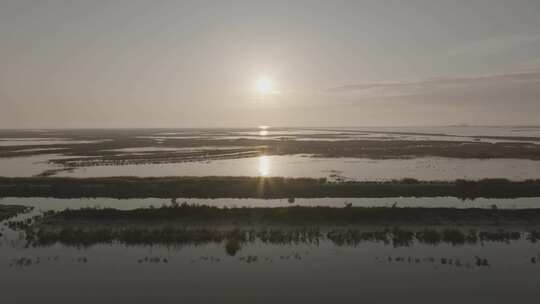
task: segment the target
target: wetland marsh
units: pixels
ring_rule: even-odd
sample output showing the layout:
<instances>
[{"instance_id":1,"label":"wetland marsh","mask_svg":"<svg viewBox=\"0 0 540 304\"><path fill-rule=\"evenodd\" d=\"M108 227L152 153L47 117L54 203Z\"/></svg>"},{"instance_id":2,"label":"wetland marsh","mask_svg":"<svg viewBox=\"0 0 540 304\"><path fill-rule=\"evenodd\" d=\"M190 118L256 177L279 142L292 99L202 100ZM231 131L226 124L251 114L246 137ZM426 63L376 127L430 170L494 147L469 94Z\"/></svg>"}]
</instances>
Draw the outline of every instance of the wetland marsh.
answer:
<instances>
[{"instance_id":1,"label":"wetland marsh","mask_svg":"<svg viewBox=\"0 0 540 304\"><path fill-rule=\"evenodd\" d=\"M34 302L41 297L62 294L62 299L91 304L105 299L83 286L97 288L122 303L152 299L151 292L174 301L214 301L220 298L240 302L275 302L280 298L269 290L280 288L297 297L298 302L338 300L342 303L353 302L360 289L364 299L394 301L407 297L410 301L440 294L448 285L455 291L445 299L460 299L464 295L503 304L509 299L506 289L531 297L538 293L534 283L540 266L540 128L352 128L256 129L66 130L0 131L0 278L6 301ZM313 288L324 288L324 294L313 293ZM181 285L182 294L174 292Z\"/></svg>"}]
</instances>

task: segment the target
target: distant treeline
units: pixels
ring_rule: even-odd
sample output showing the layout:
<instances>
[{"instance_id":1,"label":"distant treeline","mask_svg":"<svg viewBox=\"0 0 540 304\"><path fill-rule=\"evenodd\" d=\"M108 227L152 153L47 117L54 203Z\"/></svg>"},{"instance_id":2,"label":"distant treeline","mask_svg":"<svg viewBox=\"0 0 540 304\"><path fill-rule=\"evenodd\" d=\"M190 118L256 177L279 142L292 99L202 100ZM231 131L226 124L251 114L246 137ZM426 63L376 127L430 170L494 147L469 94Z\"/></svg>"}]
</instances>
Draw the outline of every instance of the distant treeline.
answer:
<instances>
[{"instance_id":1,"label":"distant treeline","mask_svg":"<svg viewBox=\"0 0 540 304\"><path fill-rule=\"evenodd\" d=\"M302 178L224 177L170 177L148 178L125 177L85 178L55 178L47 177L13 178L0 177L0 197L47 197L70 198L97 197L126 198L145 198L149 197L162 198L291 198L340 197L425 197L448 196L462 198L499 198L540 197L540 180L514 181L503 179L485 179L476 181L460 180L446 182L442 181L419 181L411 178L381 182L360 181L354 182L330 182L325 179Z\"/></svg>"}]
</instances>

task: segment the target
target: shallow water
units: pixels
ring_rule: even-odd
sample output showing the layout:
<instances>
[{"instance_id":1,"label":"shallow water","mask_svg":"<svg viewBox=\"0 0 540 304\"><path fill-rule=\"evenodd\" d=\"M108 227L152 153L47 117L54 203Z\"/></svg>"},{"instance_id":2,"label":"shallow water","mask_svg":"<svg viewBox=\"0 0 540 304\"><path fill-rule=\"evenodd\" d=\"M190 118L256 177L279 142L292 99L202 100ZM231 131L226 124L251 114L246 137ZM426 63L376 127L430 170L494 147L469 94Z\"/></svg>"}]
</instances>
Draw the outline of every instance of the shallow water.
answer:
<instances>
[{"instance_id":1,"label":"shallow water","mask_svg":"<svg viewBox=\"0 0 540 304\"><path fill-rule=\"evenodd\" d=\"M362 140L396 140L419 141L450 141L483 142L495 143L500 142L517 142L540 143L540 127L488 127L484 126L470 127L449 126L447 127L359 127L337 128L273 128L249 130L230 130L224 129L219 132L203 132L199 130L186 130L179 132L158 133L153 136L148 136L144 138L151 138L161 141L169 139L186 139L190 138L201 139L256 139L279 140L285 139L319 141ZM480 138L478 137L517 137L512 139ZM536 136L536 139L529 139Z\"/></svg>"},{"instance_id":2,"label":"shallow water","mask_svg":"<svg viewBox=\"0 0 540 304\"><path fill-rule=\"evenodd\" d=\"M76 247L59 244L40 247L28 247L22 232L16 232L0 225L3 234L0 238L0 285L2 289L2 303L37 303L46 297L50 303L125 303L158 302L204 303L208 302L271 303L357 303L359 299L370 302L441 303L469 302L482 303L506 303L519 297L519 303L534 302L538 294L537 281L540 277L540 245L523 238L507 242L484 241L479 243L453 246L449 244L430 245L414 242L408 246L395 246L378 242L367 241L352 245L338 244L327 239L314 243L301 242L284 244L268 243L257 240L243 244L235 254L227 253L224 242L174 245L126 245L118 243L92 245L88 247ZM22 204L36 207L32 215L41 211L96 206L129 209L171 203L162 199L104 199L0 198L0 204ZM425 199L397 198L398 206L466 205L470 206L489 205L495 201L500 207L516 205L523 207L534 204L539 198L505 200L488 200L462 201L445 197ZM200 200L186 199L189 203L202 203L220 206L288 206L287 200L232 199ZM297 199L295 205L339 205L341 200L349 200L355 205L375 206L386 205L385 199ZM487 264L478 264L479 258Z\"/></svg>"},{"instance_id":3,"label":"shallow water","mask_svg":"<svg viewBox=\"0 0 540 304\"><path fill-rule=\"evenodd\" d=\"M278 132L269 132L263 135L233 135L217 137L213 139L220 139L237 140L241 139L270 140L285 140L308 141L340 141L363 140L379 140L390 141L394 140L401 141L445 141L468 142L502 143L505 142L516 142L536 144L540 143L540 138L536 140L524 139L505 139L481 138L470 136L438 135L419 135L409 134L387 133L379 133L375 132L367 133L358 133L342 134L338 132L328 134L313 136L308 136L314 134L301 134L289 135ZM152 137L158 140L174 139L179 137ZM205 139L203 136L199 139Z\"/></svg>"},{"instance_id":4,"label":"shallow water","mask_svg":"<svg viewBox=\"0 0 540 304\"><path fill-rule=\"evenodd\" d=\"M327 178L331 180L365 180L376 181L400 179L408 177L423 180L439 180L450 181L458 179L506 178L511 180L540 179L540 161L509 159L471 159L437 158L393 159L378 160L359 158L319 158L300 155L287 155L285 156L264 156L200 162L191 162L156 164L141 164L80 167L70 171L61 171L55 176L76 177L137 176L142 177L177 176L266 176ZM28 177L37 175L47 170L64 168L47 162L51 159L70 158L66 156L45 154L27 157L0 158L0 176L17 177Z\"/></svg>"},{"instance_id":5,"label":"shallow water","mask_svg":"<svg viewBox=\"0 0 540 304\"><path fill-rule=\"evenodd\" d=\"M414 198L406 197L395 197L390 198L297 198L293 203L289 203L287 199L243 199L223 198L209 199L187 198L177 198L176 202L221 207L227 206L244 207L273 207L296 206L318 206L341 207L348 203L355 207L390 207L394 204L398 207L430 207L473 208L491 208L494 204L500 209L523 209L540 207L540 198L536 197L527 198L495 199L478 198L473 200L464 200L453 197ZM87 198L77 199L67 199L34 197L28 198L6 197L0 199L0 204L9 205L19 205L35 207L36 211L47 211L52 210L59 211L70 208L98 207L128 210L153 206L158 207L171 204L171 199L150 198L140 199Z\"/></svg>"},{"instance_id":6,"label":"shallow water","mask_svg":"<svg viewBox=\"0 0 540 304\"><path fill-rule=\"evenodd\" d=\"M108 151L119 152L140 153L151 152L155 152L166 151L164 152L173 151L184 151L191 152L209 150L221 150L238 149L247 148L244 146L198 146L196 147L145 147L127 148L113 149Z\"/></svg>"},{"instance_id":7,"label":"shallow water","mask_svg":"<svg viewBox=\"0 0 540 304\"><path fill-rule=\"evenodd\" d=\"M35 155L37 156L24 157L4 158L0 158L0 176L13 177L28 177L40 174L42 172L51 169L57 168L61 168L61 166L56 166L47 162L52 158L61 158L57 155Z\"/></svg>"},{"instance_id":8,"label":"shallow water","mask_svg":"<svg viewBox=\"0 0 540 304\"><path fill-rule=\"evenodd\" d=\"M50 145L71 144L86 144L103 142L108 140L73 140L58 138L8 138L0 139L0 146L27 146Z\"/></svg>"},{"instance_id":9,"label":"shallow water","mask_svg":"<svg viewBox=\"0 0 540 304\"><path fill-rule=\"evenodd\" d=\"M262 303L292 303L318 303L322 302L357 303L358 298L374 301L396 301L403 302L404 298L415 303L441 302L440 295L451 290L442 302L468 299L488 301L492 303L508 303L518 293L520 299L534 299L537 294L535 282L538 277L538 266L530 263L520 255L537 253L530 247L506 249L504 245L487 248L419 248L399 250L378 245L364 246L357 248L334 248L323 244L317 248L305 246L254 246L243 250L245 255L255 255L259 257L258 262L248 263L239 261L239 257L230 257L223 255L221 246L215 245L182 248L99 246L86 250L59 247L30 252L26 250L2 254L2 261L7 262L4 257L17 257L26 256L34 259L39 255L43 261L39 264L23 267L12 267L1 265L0 279L3 287L3 298L6 303L38 303L45 297L55 303L105 303L113 299L115 303L129 303L154 302L158 299L164 302L179 301L183 303L219 302ZM458 268L437 263L418 264L379 262L375 259L397 255L435 256L438 261L441 257L456 256L464 260L473 260L474 255L486 256L494 266L482 268ZM137 263L144 256L167 258L167 263ZM301 259L280 260L278 256L289 256L300 252ZM57 260L47 261L47 257L56 257L58 251L62 251ZM205 261L203 257L211 257L220 261ZM88 262L78 262L79 257L85 257ZM496 250L500 253L496 256L489 255ZM512 290L512 295L508 294L507 290Z\"/></svg>"},{"instance_id":10,"label":"shallow water","mask_svg":"<svg viewBox=\"0 0 540 304\"><path fill-rule=\"evenodd\" d=\"M267 156L200 162L191 162L164 164L149 164L114 166L99 166L78 168L70 172L60 172L57 176L76 177L137 176L143 177L160 176L271 176L294 177L323 177L334 179L338 178L360 180L388 180L409 177L421 180L452 180L459 179L506 178L512 180L520 180L540 178L540 161L507 159L464 159L442 158L391 159L379 160L360 158L319 158L297 155Z\"/></svg>"},{"instance_id":11,"label":"shallow water","mask_svg":"<svg viewBox=\"0 0 540 304\"><path fill-rule=\"evenodd\" d=\"M483 136L492 136L497 137L501 136L508 137L540 137L540 126L404 126L402 127L355 127L333 128L324 128L327 129L336 131L342 131L346 130L350 132L383 133L414 133L431 134L435 135L440 134L452 136L470 137ZM320 128L315 128L316 130Z\"/></svg>"},{"instance_id":12,"label":"shallow water","mask_svg":"<svg viewBox=\"0 0 540 304\"><path fill-rule=\"evenodd\" d=\"M356 127L334 128L279 128L223 129L175 129L168 132L141 129L139 134L134 131L128 135L137 138L149 138L161 142L168 139L237 139L241 138L262 139L276 139L287 138L297 140L360 140L364 139L381 140L432 140L455 141L510 142L517 141L535 143L540 143L540 126L450 126L428 127L416 126L418 127ZM23 145L88 143L99 142L99 140L86 140L76 139L82 134L88 134L88 131L66 130L44 131L40 134L48 137L35 137L36 133L29 130L21 130L16 132L8 130L0 130L0 145ZM478 137L515 137L506 139L484 138ZM10 134L7 138L5 134Z\"/></svg>"},{"instance_id":13,"label":"shallow water","mask_svg":"<svg viewBox=\"0 0 540 304\"><path fill-rule=\"evenodd\" d=\"M355 128L353 129L366 131L369 130L374 131L397 132L425 133L436 134L442 134L460 136L510 136L533 137L540 137L540 126L420 126L416 127L413 126L409 127L363 127Z\"/></svg>"},{"instance_id":14,"label":"shallow water","mask_svg":"<svg viewBox=\"0 0 540 304\"><path fill-rule=\"evenodd\" d=\"M516 180L540 178L540 161L521 159L467 159L433 158L399 159L377 160L361 158L314 158L296 155L267 156L198 162L161 164L139 164L135 165L83 167L72 171L59 172L59 176L84 177L125 176L204 176L208 175L310 177L324 177L334 179L379 180L397 179L409 177L425 180L441 180L495 178L505 178ZM123 153L133 155L182 151L197 152L207 149L228 149L234 146L212 146L211 140L242 138L278 139L286 137L296 140L344 140L359 139L390 140L506 141L506 139L479 139L475 136L520 136L527 142L527 137L540 137L540 128L535 127L365 127L361 128L280 128L254 129L183 129L167 132L160 130L141 130L128 133L112 130L94 134L88 131L66 130L58 130L43 137L36 137L35 132L20 131L20 133L0 130L0 145L13 144L31 145L21 148L21 152L47 153L47 148L31 146L37 141L47 141L52 144L67 143L100 143L109 136L121 139L115 149L103 150L109 152L114 151L121 157ZM49 156L43 155L32 157L0 158L0 176L33 176L49 169L59 169L44 162L51 158L59 158L67 156ZM168 139L200 138L207 141L204 146L196 147L185 146L177 147L168 146L164 147L158 142L145 142L145 146L134 147L128 145L122 149L122 142L129 142L130 138L136 140L143 138L153 138L161 142ZM69 149L65 148L66 153L74 153ZM96 140L77 140L90 138Z\"/></svg>"},{"instance_id":15,"label":"shallow water","mask_svg":"<svg viewBox=\"0 0 540 304\"><path fill-rule=\"evenodd\" d=\"M487 242L481 245L440 245L436 246L416 244L397 248L379 243L366 242L356 246L338 246L326 241L315 245L303 244L279 245L256 242L245 246L234 256L227 255L221 243L213 243L195 246L126 246L118 244L96 245L86 248L67 247L59 244L49 247L25 248L24 242L4 237L0 249L0 279L3 303L37 303L45 297L52 303L124 303L159 302L204 303L208 302L273 303L358 303L359 299L375 302L426 303L452 303L456 301L482 303L507 303L519 297L519 303L533 303L538 295L537 281L540 277L540 264L531 262L533 258L539 259L540 246L523 240L506 243ZM476 256L489 261L489 266L476 265Z\"/></svg>"}]
</instances>

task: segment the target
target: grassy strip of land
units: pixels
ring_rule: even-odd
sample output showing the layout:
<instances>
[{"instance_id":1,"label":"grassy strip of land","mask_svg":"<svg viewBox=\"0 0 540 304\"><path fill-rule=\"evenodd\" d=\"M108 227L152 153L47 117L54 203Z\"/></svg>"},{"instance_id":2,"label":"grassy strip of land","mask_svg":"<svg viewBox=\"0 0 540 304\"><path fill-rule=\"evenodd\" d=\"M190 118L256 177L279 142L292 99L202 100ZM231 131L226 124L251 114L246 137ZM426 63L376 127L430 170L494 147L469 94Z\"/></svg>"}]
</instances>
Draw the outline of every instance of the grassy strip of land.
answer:
<instances>
[{"instance_id":1,"label":"grassy strip of land","mask_svg":"<svg viewBox=\"0 0 540 304\"><path fill-rule=\"evenodd\" d=\"M462 198L497 198L540 197L540 180L514 181L503 179L487 179L476 181L459 180L453 181L420 181L413 179L408 179L379 182L360 181L356 182L330 182L324 179L300 178L227 177L170 177L148 178L125 177L83 178L56 178L44 177L14 178L0 177L0 197L47 197L70 198L97 197L126 198L173 198L177 197L192 198L304 198L327 197L429 197L446 196Z\"/></svg>"},{"instance_id":2,"label":"grassy strip of land","mask_svg":"<svg viewBox=\"0 0 540 304\"><path fill-rule=\"evenodd\" d=\"M131 245L168 245L173 246L192 245L202 245L210 243L224 243L226 252L230 255L235 255L244 245L257 241L268 244L286 245L301 244L317 245L323 241L328 241L337 246L356 246L366 242L376 242L397 247L413 246L415 243L433 245L448 244L455 245L475 244L487 242L502 242L507 243L524 239L536 244L540 238L540 233L533 231L522 231L501 229L494 231L480 231L473 229L466 230L458 229L440 229L426 228L415 230L404 229L396 227L378 230L367 230L344 228L338 228L327 230L322 230L315 227L300 229L231 229L227 230L205 229L177 229L168 227L155 229L139 227L135 228L118 229L110 226L104 226L97 228L74 227L68 226L55 229L48 228L37 230L36 234L29 234L28 241L32 246L48 246L60 243L69 246L85 247L97 244L116 243Z\"/></svg>"},{"instance_id":3,"label":"grassy strip of land","mask_svg":"<svg viewBox=\"0 0 540 304\"><path fill-rule=\"evenodd\" d=\"M506 243L523 239L533 242L540 240L540 234L536 230L540 225L540 209L519 210L430 208L415 208L347 207L341 208L319 207L247 208L222 208L183 204L173 204L169 206L128 210L90 208L47 213L37 218L33 223L25 222L23 226L13 225L25 230L29 244L36 246L46 246L58 243L73 246L89 246L94 244L118 242L131 245L145 244L178 245L199 245L209 243L223 243L228 254L233 255L246 244L258 241L271 244L308 244L317 245L324 240L338 246L356 246L363 242L379 242L397 247L410 246L416 243L434 245L445 243L454 245L475 244L489 241Z\"/></svg>"},{"instance_id":4,"label":"grassy strip of land","mask_svg":"<svg viewBox=\"0 0 540 304\"><path fill-rule=\"evenodd\" d=\"M269 208L265 207L241 207L221 208L202 205L174 204L157 208L142 208L131 210L122 210L107 208L97 208L69 209L59 212L48 212L42 222L46 224L65 223L78 225L83 224L127 224L134 223L157 224L170 223L186 225L263 225L348 225L352 224L371 225L482 225L519 225L523 226L540 225L540 209L493 209L471 208L467 209L447 208L404 208L382 207L356 207L346 206L341 208L331 207L306 207L302 206Z\"/></svg>"}]
</instances>

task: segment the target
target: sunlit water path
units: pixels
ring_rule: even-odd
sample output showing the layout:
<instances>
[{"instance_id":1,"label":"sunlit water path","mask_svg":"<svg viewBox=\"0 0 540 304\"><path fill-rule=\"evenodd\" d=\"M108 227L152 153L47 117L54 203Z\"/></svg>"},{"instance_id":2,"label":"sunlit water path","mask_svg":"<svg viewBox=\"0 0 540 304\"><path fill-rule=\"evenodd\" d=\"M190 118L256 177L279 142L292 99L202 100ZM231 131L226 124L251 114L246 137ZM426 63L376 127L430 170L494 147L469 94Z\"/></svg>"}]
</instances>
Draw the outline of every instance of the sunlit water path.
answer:
<instances>
[{"instance_id":1,"label":"sunlit water path","mask_svg":"<svg viewBox=\"0 0 540 304\"><path fill-rule=\"evenodd\" d=\"M505 178L513 180L520 180L540 178L540 161L507 159L464 159L442 158L391 159L379 160L356 158L321 158L298 155L288 156L264 156L203 162L189 162L165 164L146 164L115 166L100 166L77 168L72 171L62 171L57 176L76 177L137 176L143 177L160 176L267 176L327 178L331 179L380 180L402 179L408 177L424 180L451 180L460 179Z\"/></svg>"}]
</instances>

